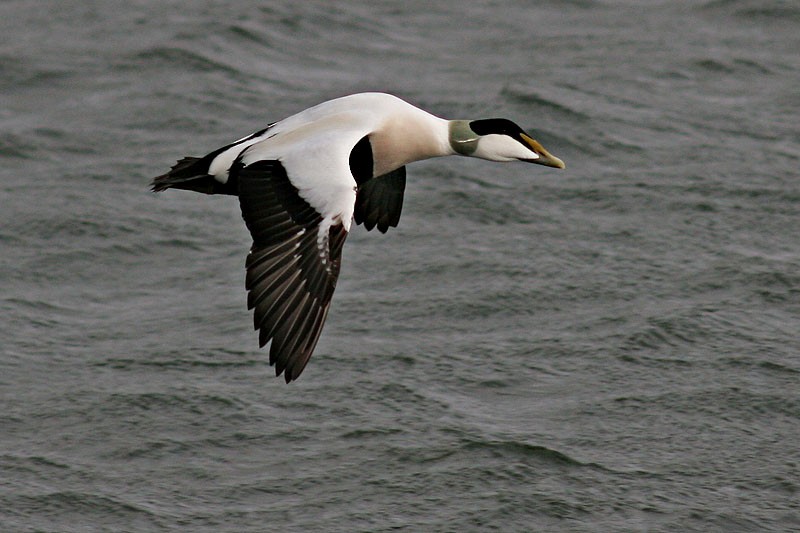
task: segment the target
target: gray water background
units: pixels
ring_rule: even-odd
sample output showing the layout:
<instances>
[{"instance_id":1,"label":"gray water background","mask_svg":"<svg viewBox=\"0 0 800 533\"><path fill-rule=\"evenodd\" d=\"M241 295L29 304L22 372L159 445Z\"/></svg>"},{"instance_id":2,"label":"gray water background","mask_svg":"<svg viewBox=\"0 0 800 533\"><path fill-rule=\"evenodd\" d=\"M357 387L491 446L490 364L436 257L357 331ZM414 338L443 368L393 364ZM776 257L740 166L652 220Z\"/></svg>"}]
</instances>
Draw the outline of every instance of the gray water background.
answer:
<instances>
[{"instance_id":1,"label":"gray water background","mask_svg":"<svg viewBox=\"0 0 800 533\"><path fill-rule=\"evenodd\" d=\"M0 4L0 532L21 531L799 531L800 465L800 3L776 0L465 2L234 2L6 0ZM345 246L341 279L321 341L301 380L288 386L274 378L245 307L243 259L251 243L234 199L174 191L157 196L147 192L148 181L185 155L200 155L325 99L364 90L389 91L445 118L511 117L567 162L567 171L450 157L411 165L401 226L384 235L356 228Z\"/></svg>"}]
</instances>

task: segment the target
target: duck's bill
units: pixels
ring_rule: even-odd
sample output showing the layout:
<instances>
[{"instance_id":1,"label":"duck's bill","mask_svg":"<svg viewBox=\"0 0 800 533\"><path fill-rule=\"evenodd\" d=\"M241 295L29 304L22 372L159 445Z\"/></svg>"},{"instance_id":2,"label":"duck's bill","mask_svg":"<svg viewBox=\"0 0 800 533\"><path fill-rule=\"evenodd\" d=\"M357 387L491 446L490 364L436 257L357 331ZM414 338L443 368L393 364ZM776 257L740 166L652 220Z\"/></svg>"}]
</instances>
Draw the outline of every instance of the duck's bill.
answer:
<instances>
[{"instance_id":1,"label":"duck's bill","mask_svg":"<svg viewBox=\"0 0 800 533\"><path fill-rule=\"evenodd\" d=\"M527 135L521 134L522 138L532 151L536 153L539 157L522 159L524 161L560 169L565 169L565 163L560 159L551 154L537 141Z\"/></svg>"}]
</instances>

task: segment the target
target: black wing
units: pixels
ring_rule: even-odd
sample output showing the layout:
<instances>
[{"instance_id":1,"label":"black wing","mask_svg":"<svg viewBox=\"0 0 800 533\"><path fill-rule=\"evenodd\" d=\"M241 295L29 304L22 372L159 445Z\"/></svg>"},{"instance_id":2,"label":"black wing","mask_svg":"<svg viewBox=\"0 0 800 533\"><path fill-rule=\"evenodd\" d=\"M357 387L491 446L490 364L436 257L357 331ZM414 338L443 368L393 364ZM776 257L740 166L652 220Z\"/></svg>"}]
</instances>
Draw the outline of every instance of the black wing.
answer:
<instances>
[{"instance_id":1,"label":"black wing","mask_svg":"<svg viewBox=\"0 0 800 533\"><path fill-rule=\"evenodd\" d=\"M400 218L406 181L406 172L405 167L400 167L392 172L370 179L358 185L356 201L354 212L354 219L357 224L363 224L368 231L376 227L384 234L390 226L396 227Z\"/></svg>"},{"instance_id":2,"label":"black wing","mask_svg":"<svg viewBox=\"0 0 800 533\"><path fill-rule=\"evenodd\" d=\"M307 363L318 341L329 307L340 269L341 251L347 232L341 224L332 225L326 233L320 236L321 215L304 200L290 181L280 161L258 161L244 168L239 161L231 170L238 180L239 199L243 217L254 241L246 262L246 288L248 292L248 309L254 309L254 327L259 330L259 345L263 347L270 340L270 364L276 365L276 376L285 371L285 379L287 383L297 378Z\"/></svg>"},{"instance_id":3,"label":"black wing","mask_svg":"<svg viewBox=\"0 0 800 533\"><path fill-rule=\"evenodd\" d=\"M385 233L390 226L396 227L400 217L406 180L406 174L405 167L401 167L391 172L372 178L374 162L371 144L368 136L364 136L353 148L349 157L349 164L351 172L357 184L357 195L354 210L354 219L357 224L363 224L368 231L373 229L377 225L380 232Z\"/></svg>"}]
</instances>

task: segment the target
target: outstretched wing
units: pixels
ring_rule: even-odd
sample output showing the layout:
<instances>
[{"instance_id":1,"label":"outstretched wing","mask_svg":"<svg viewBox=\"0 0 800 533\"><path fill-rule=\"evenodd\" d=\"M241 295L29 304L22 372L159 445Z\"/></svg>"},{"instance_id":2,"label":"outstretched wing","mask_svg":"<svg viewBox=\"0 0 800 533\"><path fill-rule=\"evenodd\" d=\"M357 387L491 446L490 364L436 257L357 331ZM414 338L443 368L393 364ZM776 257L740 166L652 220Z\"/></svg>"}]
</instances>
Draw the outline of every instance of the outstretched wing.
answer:
<instances>
[{"instance_id":1,"label":"outstretched wing","mask_svg":"<svg viewBox=\"0 0 800 533\"><path fill-rule=\"evenodd\" d=\"M357 224L363 224L368 231L376 227L384 234L390 226L396 227L400 218L406 181L406 172L405 167L401 167L391 172L366 180L358 186L354 215L354 219Z\"/></svg>"},{"instance_id":2,"label":"outstretched wing","mask_svg":"<svg viewBox=\"0 0 800 533\"><path fill-rule=\"evenodd\" d=\"M248 291L248 309L254 309L254 326L259 332L259 343L262 347L270 340L270 364L276 365L276 376L284 372L287 383L297 378L305 367L318 341L330 304L332 295L339 275L341 250L348 232L340 222L336 223L324 217L302 198L279 160L259 160L245 167L239 160L230 171L236 175L242 215L254 241L246 262L246 287Z\"/></svg>"}]
</instances>

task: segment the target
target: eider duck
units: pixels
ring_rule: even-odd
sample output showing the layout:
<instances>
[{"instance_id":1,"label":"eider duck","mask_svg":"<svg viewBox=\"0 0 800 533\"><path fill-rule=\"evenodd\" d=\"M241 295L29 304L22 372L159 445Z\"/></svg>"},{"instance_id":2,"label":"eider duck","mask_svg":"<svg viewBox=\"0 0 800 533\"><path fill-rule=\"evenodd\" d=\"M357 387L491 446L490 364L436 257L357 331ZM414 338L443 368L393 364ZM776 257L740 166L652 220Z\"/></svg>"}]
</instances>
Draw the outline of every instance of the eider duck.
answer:
<instances>
[{"instance_id":1,"label":"eider duck","mask_svg":"<svg viewBox=\"0 0 800 533\"><path fill-rule=\"evenodd\" d=\"M152 179L152 191L159 192L170 188L238 196L244 221L254 241L246 261L247 308L254 310L254 328L259 331L259 347L271 341L269 361L288 383L298 378L305 367L317 343L327 315L340 268L342 247L353 222L385 232L399 223L406 180L405 164L438 156L461 155L501 162L523 161L562 169L566 166L517 125L508 119L447 120L434 116L394 96L381 93L361 93L339 98L316 105L201 157L184 157L167 173Z\"/></svg>"}]
</instances>

